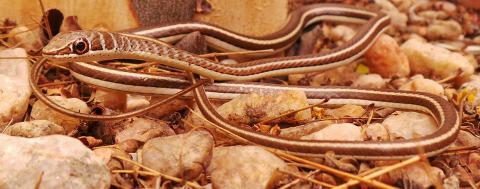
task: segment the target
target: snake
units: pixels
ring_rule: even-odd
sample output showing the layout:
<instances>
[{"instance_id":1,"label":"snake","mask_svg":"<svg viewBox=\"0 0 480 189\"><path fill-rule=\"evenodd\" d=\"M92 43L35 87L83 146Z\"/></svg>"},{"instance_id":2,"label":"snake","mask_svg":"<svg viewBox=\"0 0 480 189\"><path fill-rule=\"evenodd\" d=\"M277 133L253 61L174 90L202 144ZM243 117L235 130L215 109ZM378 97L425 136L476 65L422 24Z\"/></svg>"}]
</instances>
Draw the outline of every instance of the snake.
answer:
<instances>
[{"instance_id":1,"label":"snake","mask_svg":"<svg viewBox=\"0 0 480 189\"><path fill-rule=\"evenodd\" d=\"M113 32L81 30L58 34L42 50L43 56L51 61L65 63L74 77L83 82L102 88L142 94L159 95L169 95L177 93L194 84L193 92L181 94L194 97L203 115L210 121L226 131L256 144L286 151L298 155L310 157L323 157L326 152L332 151L339 156L348 156L360 159L374 160L385 159L403 159L418 155L421 150L426 156L433 156L446 150L455 140L460 128L460 119L453 105L441 97L427 93L384 89L379 90L344 87L318 87L266 84L252 81L267 77L326 70L345 65L361 57L384 31L388 28L390 20L388 15L345 5L329 4L317 4L299 8L289 16L288 23L277 32L265 36L253 37L239 34L217 26L203 23L183 23L152 28L138 29L128 32ZM270 135L245 129L224 119L210 103L209 98L229 100L243 94L254 92L265 93L275 93L293 90L305 91L309 103L317 103L328 99L327 104L337 105L344 104L371 105L418 111L430 114L439 126L438 130L431 134L419 138L390 141L364 141L299 140ZM161 40L174 41L187 33L199 30L207 37L209 45L225 51L271 49L282 49L294 43L303 29L320 21L336 21L362 24L353 38L329 51L308 55L262 59L235 64L222 64L176 48ZM115 69L104 65L90 62L113 59L132 59L157 62L193 73L212 80L225 81L202 85L205 79L198 80L191 73L187 77L168 74L151 74ZM46 98L42 98L50 107L60 108Z\"/></svg>"}]
</instances>

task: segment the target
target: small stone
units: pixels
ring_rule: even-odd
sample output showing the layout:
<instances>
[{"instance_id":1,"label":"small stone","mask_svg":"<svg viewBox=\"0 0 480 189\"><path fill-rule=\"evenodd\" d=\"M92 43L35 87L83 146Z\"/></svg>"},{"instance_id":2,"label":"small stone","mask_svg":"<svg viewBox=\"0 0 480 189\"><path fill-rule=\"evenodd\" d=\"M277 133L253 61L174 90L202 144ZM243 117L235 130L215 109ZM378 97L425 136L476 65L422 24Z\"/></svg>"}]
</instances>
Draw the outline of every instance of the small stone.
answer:
<instances>
[{"instance_id":1,"label":"small stone","mask_svg":"<svg viewBox=\"0 0 480 189\"><path fill-rule=\"evenodd\" d=\"M3 130L6 125L22 120L27 110L29 103L29 99L32 92L29 84L30 70L30 62L26 59L0 59L0 130ZM26 57L28 56L25 50L20 48L14 48L0 51L0 57Z\"/></svg>"},{"instance_id":2,"label":"small stone","mask_svg":"<svg viewBox=\"0 0 480 189\"><path fill-rule=\"evenodd\" d=\"M124 125L120 127L126 128L115 135L115 143L119 143L123 142L127 140L134 140L142 142L145 142L152 138L163 136L168 136L175 135L175 132L169 126L166 122L159 120L155 120L143 118L134 117L128 121L123 123Z\"/></svg>"},{"instance_id":3,"label":"small stone","mask_svg":"<svg viewBox=\"0 0 480 189\"><path fill-rule=\"evenodd\" d=\"M458 37L462 35L462 29L461 25L457 22L453 20L445 20L447 21L439 20L435 20L434 22L427 27L427 33L426 37L430 39L445 39L454 40L458 38Z\"/></svg>"},{"instance_id":4,"label":"small stone","mask_svg":"<svg viewBox=\"0 0 480 189\"><path fill-rule=\"evenodd\" d=\"M214 145L213 137L206 131L193 131L188 133L164 137L160 137L149 140L145 143L141 152L142 160L142 164L153 169L168 175L179 177L189 180L194 179L202 173L209 163Z\"/></svg>"},{"instance_id":5,"label":"small stone","mask_svg":"<svg viewBox=\"0 0 480 189\"><path fill-rule=\"evenodd\" d=\"M390 138L395 140L400 139L413 139L422 137L431 134L437 130L436 122L432 117L425 114L414 112L402 112L398 111L393 114L387 117L382 123L388 131Z\"/></svg>"},{"instance_id":6,"label":"small stone","mask_svg":"<svg viewBox=\"0 0 480 189\"><path fill-rule=\"evenodd\" d=\"M66 133L70 133L75 130L80 126L80 119L67 116L56 111L50 108L41 101L36 101L32 106L31 117L36 120L48 120L53 122L63 127L64 127ZM74 98L68 98L61 96L50 96L48 97L56 103L65 108L76 112L89 114L90 110L86 103L80 99Z\"/></svg>"},{"instance_id":7,"label":"small stone","mask_svg":"<svg viewBox=\"0 0 480 189\"><path fill-rule=\"evenodd\" d=\"M438 83L437 82L430 79L425 79L421 77L419 77L410 81L399 87L399 90L403 90L416 91L429 93L440 96L444 96L445 92L443 86L442 86Z\"/></svg>"},{"instance_id":8,"label":"small stone","mask_svg":"<svg viewBox=\"0 0 480 189\"><path fill-rule=\"evenodd\" d=\"M381 89L386 87L386 83L385 81L380 75L376 74L363 74L365 75L361 75L353 82L352 87L368 88L373 89Z\"/></svg>"},{"instance_id":9,"label":"small stone","mask_svg":"<svg viewBox=\"0 0 480 189\"><path fill-rule=\"evenodd\" d=\"M365 109L361 106L348 104L337 108L331 109L327 109L325 113L325 115L330 116L336 118L343 118L348 117L357 118L361 116L365 113Z\"/></svg>"},{"instance_id":10,"label":"small stone","mask_svg":"<svg viewBox=\"0 0 480 189\"><path fill-rule=\"evenodd\" d=\"M431 76L435 78L441 79L453 76L460 72L462 73L462 77L468 77L473 74L474 68L466 57L458 53L452 52L443 48L435 46L417 38L412 38L401 45L401 49L407 56L409 60L411 69L414 74L421 74L427 77Z\"/></svg>"},{"instance_id":11,"label":"small stone","mask_svg":"<svg viewBox=\"0 0 480 189\"><path fill-rule=\"evenodd\" d=\"M110 188L110 173L102 160L96 157L92 151L85 146L77 139L60 135L53 135L34 138L30 138L16 137L0 134L0 144L2 144L2 148L0 148L0 181L2 181L1 188L6 189L29 188L35 188L40 180L40 188L66 188L89 189L105 189Z\"/></svg>"},{"instance_id":12,"label":"small stone","mask_svg":"<svg viewBox=\"0 0 480 189\"><path fill-rule=\"evenodd\" d=\"M64 135L66 134L64 128L50 121L44 120L32 120L34 121L20 122L12 125L6 128L3 132L5 134L12 136L18 136L30 138L49 135L57 134Z\"/></svg>"},{"instance_id":13,"label":"small stone","mask_svg":"<svg viewBox=\"0 0 480 189\"><path fill-rule=\"evenodd\" d=\"M207 170L211 177L213 188L227 188L232 189L255 188L270 188L271 184L282 178L277 172L277 170L287 170L288 166L284 161L271 153L258 146L232 146L228 147L218 147L214 149L211 163Z\"/></svg>"},{"instance_id":14,"label":"small stone","mask_svg":"<svg viewBox=\"0 0 480 189\"><path fill-rule=\"evenodd\" d=\"M445 176L444 174L438 167L433 167L425 163L421 162L416 163L412 164L405 167L404 168L391 171L388 174L392 179L398 182L408 183L408 185L403 187L410 188L428 188L433 186L435 180L431 178L437 178L442 181Z\"/></svg>"},{"instance_id":15,"label":"small stone","mask_svg":"<svg viewBox=\"0 0 480 189\"><path fill-rule=\"evenodd\" d=\"M366 138L370 139L373 141L388 141L389 139L389 134L387 130L382 124L378 123L374 123L366 126L365 132Z\"/></svg>"},{"instance_id":16,"label":"small stone","mask_svg":"<svg viewBox=\"0 0 480 189\"><path fill-rule=\"evenodd\" d=\"M217 110L221 116L237 124L249 124L256 123L263 120L275 117L288 112L297 110L308 106L307 98L303 91L288 91L272 94L265 94L253 93L240 96L220 106ZM286 122L291 123L300 123L305 122L311 119L311 113L310 108L306 110L300 111L292 115L283 117L268 123Z\"/></svg>"},{"instance_id":17,"label":"small stone","mask_svg":"<svg viewBox=\"0 0 480 189\"><path fill-rule=\"evenodd\" d=\"M317 132L301 137L302 140L329 140L350 141L363 141L363 138L360 127L350 123L342 123L340 124L333 124Z\"/></svg>"},{"instance_id":18,"label":"small stone","mask_svg":"<svg viewBox=\"0 0 480 189\"><path fill-rule=\"evenodd\" d=\"M399 77L404 77L410 75L410 68L409 61L405 53L403 53L398 44L393 38L384 34L379 36L379 37L372 46L365 54L366 61L365 64L369 67L372 72L380 74L382 77L389 78L396 76Z\"/></svg>"}]
</instances>

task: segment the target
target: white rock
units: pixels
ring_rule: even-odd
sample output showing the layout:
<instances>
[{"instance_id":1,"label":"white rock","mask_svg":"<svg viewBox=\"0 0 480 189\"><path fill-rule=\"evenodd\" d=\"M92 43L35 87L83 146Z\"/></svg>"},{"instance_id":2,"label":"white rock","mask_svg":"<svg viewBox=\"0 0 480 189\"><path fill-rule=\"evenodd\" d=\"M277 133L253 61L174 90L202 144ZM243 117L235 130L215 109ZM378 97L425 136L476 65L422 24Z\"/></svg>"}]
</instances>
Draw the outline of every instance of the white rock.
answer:
<instances>
[{"instance_id":1,"label":"white rock","mask_svg":"<svg viewBox=\"0 0 480 189\"><path fill-rule=\"evenodd\" d=\"M265 94L253 93L240 96L220 106L217 110L221 116L235 123L247 124L256 123L262 120L274 117L284 113L297 110L308 106L307 98L303 91L286 91L288 92L283 92L271 94ZM294 123L304 122L311 119L311 113L310 109L300 111L292 115L277 119L269 123L277 123L281 121L285 122Z\"/></svg>"},{"instance_id":2,"label":"white rock","mask_svg":"<svg viewBox=\"0 0 480 189\"><path fill-rule=\"evenodd\" d=\"M387 117L382 123L388 131L390 138L395 140L400 139L412 139L417 138L431 134L437 130L437 126L435 120L430 116L425 114L414 112L402 112L398 111L393 114Z\"/></svg>"},{"instance_id":3,"label":"white rock","mask_svg":"<svg viewBox=\"0 0 480 189\"><path fill-rule=\"evenodd\" d=\"M146 166L171 176L182 177L188 180L195 178L203 172L205 167L209 164L214 144L213 138L208 131L193 131L193 132L165 137L160 137L149 140L145 143L141 152L142 163Z\"/></svg>"},{"instance_id":4,"label":"white rock","mask_svg":"<svg viewBox=\"0 0 480 189\"><path fill-rule=\"evenodd\" d=\"M326 33L326 36L331 39L335 41L347 41L351 39L355 34L355 30L354 30L350 27L343 25L338 25L331 29L329 33Z\"/></svg>"},{"instance_id":5,"label":"white rock","mask_svg":"<svg viewBox=\"0 0 480 189\"><path fill-rule=\"evenodd\" d=\"M401 50L397 42L391 37L387 35L380 35L378 39L375 42L365 54L366 59L365 63L373 73L377 73L386 78L390 78L395 76L400 77L404 77L410 75L410 68L409 61L407 57Z\"/></svg>"},{"instance_id":6,"label":"white rock","mask_svg":"<svg viewBox=\"0 0 480 189\"><path fill-rule=\"evenodd\" d=\"M4 126L11 122L16 122L22 120L26 111L27 111L29 99L31 95L31 89L29 85L30 63L27 59L0 59L0 130L2 130ZM0 57L26 57L28 56L24 49L18 48L0 51Z\"/></svg>"},{"instance_id":7,"label":"white rock","mask_svg":"<svg viewBox=\"0 0 480 189\"><path fill-rule=\"evenodd\" d=\"M280 178L276 170L278 169L283 170L288 169L287 164L281 159L260 147L254 146L233 146L229 147L218 147L214 149L212 161L207 170L211 177L213 188L244 189L244 188L257 189L269 188L269 184L273 183Z\"/></svg>"},{"instance_id":8,"label":"white rock","mask_svg":"<svg viewBox=\"0 0 480 189\"><path fill-rule=\"evenodd\" d=\"M441 181L445 176L441 169L431 166L426 163L418 162L407 166L401 169L394 170L388 173L388 174L394 181L399 182L405 182L409 183L409 186L415 186L419 188L428 188L433 186L435 180L431 178L437 178Z\"/></svg>"},{"instance_id":9,"label":"white rock","mask_svg":"<svg viewBox=\"0 0 480 189\"><path fill-rule=\"evenodd\" d=\"M20 122L7 127L2 133L7 134L13 136L18 136L27 137L29 138L43 136L48 135L59 134L63 135L66 134L64 128L50 121L44 120L32 120L34 121Z\"/></svg>"},{"instance_id":10,"label":"white rock","mask_svg":"<svg viewBox=\"0 0 480 189\"><path fill-rule=\"evenodd\" d=\"M442 79L450 76L455 75L460 71L462 71L464 77L468 77L473 74L474 68L466 57L458 53L452 52L440 47L435 46L424 41L422 41L416 38L412 38L401 45L401 49L407 56L409 60L410 64L411 71L416 74L422 74L425 76L432 76L436 78Z\"/></svg>"},{"instance_id":11,"label":"white rock","mask_svg":"<svg viewBox=\"0 0 480 189\"><path fill-rule=\"evenodd\" d=\"M405 90L414 91L425 92L433 94L440 96L444 96L444 88L438 83L437 82L430 79L419 78L415 78L399 87L399 90Z\"/></svg>"},{"instance_id":12,"label":"white rock","mask_svg":"<svg viewBox=\"0 0 480 189\"><path fill-rule=\"evenodd\" d=\"M427 33L426 37L430 39L448 39L452 40L456 39L460 36L462 35L462 29L461 25L457 22L453 20L445 20L447 21L439 20L435 20L434 22L427 27Z\"/></svg>"},{"instance_id":13,"label":"white rock","mask_svg":"<svg viewBox=\"0 0 480 189\"><path fill-rule=\"evenodd\" d=\"M353 124L349 123L342 123L340 124L333 124L321 130L305 136L301 137L301 139L306 140L330 140L351 141L363 141L363 137L361 133L361 128Z\"/></svg>"},{"instance_id":14,"label":"white rock","mask_svg":"<svg viewBox=\"0 0 480 189\"><path fill-rule=\"evenodd\" d=\"M104 107L111 109L118 110L124 110L127 97L125 93L110 91L99 89L97 89L94 94L94 102L100 104Z\"/></svg>"},{"instance_id":15,"label":"white rock","mask_svg":"<svg viewBox=\"0 0 480 189\"><path fill-rule=\"evenodd\" d=\"M29 188L34 188L41 177L40 188L64 188L93 189L110 188L110 172L102 161L94 155L92 151L85 146L78 140L70 137L59 135L55 135L33 138L14 137L6 135L0 134L0 144L2 144L2 148L0 148L0 174L1 188L6 189Z\"/></svg>"},{"instance_id":16,"label":"white rock","mask_svg":"<svg viewBox=\"0 0 480 189\"><path fill-rule=\"evenodd\" d=\"M386 87L386 83L385 81L380 75L376 74L363 74L365 75L361 75L353 82L352 87L370 88L373 89L381 89Z\"/></svg>"},{"instance_id":17,"label":"white rock","mask_svg":"<svg viewBox=\"0 0 480 189\"><path fill-rule=\"evenodd\" d=\"M36 101L32 106L31 117L36 120L48 120L53 122L63 127L67 133L69 133L77 129L80 124L80 119L67 116L56 111L50 108L46 105L40 101ZM49 98L61 106L70 110L81 113L89 113L90 109L85 102L79 99L75 98L67 98L60 96L49 96Z\"/></svg>"},{"instance_id":18,"label":"white rock","mask_svg":"<svg viewBox=\"0 0 480 189\"><path fill-rule=\"evenodd\" d=\"M150 139L156 137L163 136L167 136L174 135L175 133L172 128L170 128L168 124L163 121L159 120L154 120L143 118L134 117L129 121L124 123L121 127L125 129L116 134L115 139L115 143L119 143L123 142L127 140L134 140L142 142L145 142Z\"/></svg>"},{"instance_id":19,"label":"white rock","mask_svg":"<svg viewBox=\"0 0 480 189\"><path fill-rule=\"evenodd\" d=\"M366 126L365 132L366 138L370 139L374 141L387 141L389 138L389 134L387 130L382 124L378 123L374 123Z\"/></svg>"}]
</instances>

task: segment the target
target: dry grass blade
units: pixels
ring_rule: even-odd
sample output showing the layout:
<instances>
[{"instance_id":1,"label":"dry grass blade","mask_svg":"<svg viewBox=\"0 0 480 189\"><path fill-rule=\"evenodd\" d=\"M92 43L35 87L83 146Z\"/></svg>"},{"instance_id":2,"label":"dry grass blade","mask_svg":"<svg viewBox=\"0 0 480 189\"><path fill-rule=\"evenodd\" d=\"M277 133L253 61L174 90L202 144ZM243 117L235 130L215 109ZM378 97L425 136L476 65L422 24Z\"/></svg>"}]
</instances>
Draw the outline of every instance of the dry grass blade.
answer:
<instances>
[{"instance_id":1,"label":"dry grass blade","mask_svg":"<svg viewBox=\"0 0 480 189\"><path fill-rule=\"evenodd\" d=\"M384 168L380 170L369 174L363 177L363 178L368 179L372 179L394 170L401 168L416 162L420 161L422 158L422 157L418 155L411 158L398 163L393 165L387 166ZM355 180L351 180L346 183L343 184L336 187L334 188L336 189L340 189L347 188L354 185L359 184L359 181Z\"/></svg>"},{"instance_id":2,"label":"dry grass blade","mask_svg":"<svg viewBox=\"0 0 480 189\"><path fill-rule=\"evenodd\" d=\"M43 17L43 19L45 20L46 30L49 38L50 40L53 36L52 32L50 28L50 26L47 15L46 14L45 8L42 0L38 0L40 5L41 10Z\"/></svg>"},{"instance_id":3,"label":"dry grass blade","mask_svg":"<svg viewBox=\"0 0 480 189\"><path fill-rule=\"evenodd\" d=\"M316 180L317 179L310 178L307 176L301 175L296 173L280 170L276 170L282 173L291 175L297 177L297 178L305 180L319 185L321 186L331 188L336 186L327 183Z\"/></svg>"},{"instance_id":4,"label":"dry grass blade","mask_svg":"<svg viewBox=\"0 0 480 189\"><path fill-rule=\"evenodd\" d=\"M307 164L316 168L317 169L339 176L348 178L353 179L366 184L370 186L373 186L379 188L388 189L392 189L397 188L378 181L372 180L355 175L335 169L306 159L295 156L279 150L270 148L266 148L266 149L275 154L282 157L287 158L291 160Z\"/></svg>"},{"instance_id":5,"label":"dry grass blade","mask_svg":"<svg viewBox=\"0 0 480 189\"><path fill-rule=\"evenodd\" d=\"M276 116L277 117L268 118L265 120L261 121L256 125L260 125L265 124L271 121L284 117L294 114L298 112L312 108L320 105L323 104L329 100L323 99L322 98L321 102L299 109L295 110L296 111L292 111Z\"/></svg>"},{"instance_id":6,"label":"dry grass blade","mask_svg":"<svg viewBox=\"0 0 480 189\"><path fill-rule=\"evenodd\" d=\"M155 173L146 171L134 170L112 170L111 173L120 173L133 174L137 174L151 176L160 176L160 175Z\"/></svg>"},{"instance_id":7,"label":"dry grass blade","mask_svg":"<svg viewBox=\"0 0 480 189\"><path fill-rule=\"evenodd\" d=\"M170 180L180 183L184 183L189 186L195 188L204 188L197 183L183 180L183 179L167 175L150 168L132 160L119 156L115 156L114 154L113 158L114 157L133 164L142 168L150 172L158 175Z\"/></svg>"},{"instance_id":8,"label":"dry grass blade","mask_svg":"<svg viewBox=\"0 0 480 189\"><path fill-rule=\"evenodd\" d=\"M294 185L300 182L300 180L302 179L298 178L294 180L289 183L286 184L278 188L279 189L285 189L289 188ZM319 170L315 170L311 172L304 176L308 178L320 172Z\"/></svg>"}]
</instances>

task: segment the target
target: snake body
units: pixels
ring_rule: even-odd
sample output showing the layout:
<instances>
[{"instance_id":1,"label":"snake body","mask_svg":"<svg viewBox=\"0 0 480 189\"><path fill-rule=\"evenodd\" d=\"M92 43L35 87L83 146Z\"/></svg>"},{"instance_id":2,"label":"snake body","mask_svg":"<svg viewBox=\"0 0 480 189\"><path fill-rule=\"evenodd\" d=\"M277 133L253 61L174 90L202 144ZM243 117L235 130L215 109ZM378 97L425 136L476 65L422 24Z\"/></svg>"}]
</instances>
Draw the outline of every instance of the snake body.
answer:
<instances>
[{"instance_id":1,"label":"snake body","mask_svg":"<svg viewBox=\"0 0 480 189\"><path fill-rule=\"evenodd\" d=\"M166 65L189 71L214 80L225 80L244 81L279 75L317 71L322 71L344 65L359 57L373 44L375 40L389 25L389 17L383 14L363 10L348 6L330 5L315 5L302 8L293 13L285 27L272 35L255 38L241 35L210 25L191 23L132 31L135 35L131 34L90 31L78 31L61 34L54 37L43 50L44 56L55 61L69 61L68 66L74 76L81 81L104 88L136 93L169 95L175 93L198 81L192 76L189 81L184 78L167 75L155 75L118 70L99 65L84 62L113 59L137 59L160 62ZM223 129L245 139L258 144L283 150L304 156L321 156L328 151L332 151L341 156L351 156L362 159L404 159L418 154L418 149L423 149L428 156L438 154L447 148L455 139L459 129L459 119L454 107L443 98L425 93L387 90L372 90L336 87L323 87L319 88L252 83L215 83L210 85L195 88L193 94L203 114L211 121ZM440 127L436 132L421 138L395 141L367 142L335 141L315 141L288 139L250 131L234 125L223 119L210 104L208 98L230 99L249 92L277 92L289 90L304 90L310 102L314 103L324 99L329 99L328 104L350 104L382 106L426 112L434 117ZM294 42L303 28L320 20L330 19L348 22L360 22L365 23L350 41L328 52L313 55L265 59L232 65L223 65L174 48L167 44L147 37L137 36L140 34L152 37L174 39L167 36L180 36L198 28L210 38L210 42L231 50L237 48L246 49L283 48Z\"/></svg>"}]
</instances>

